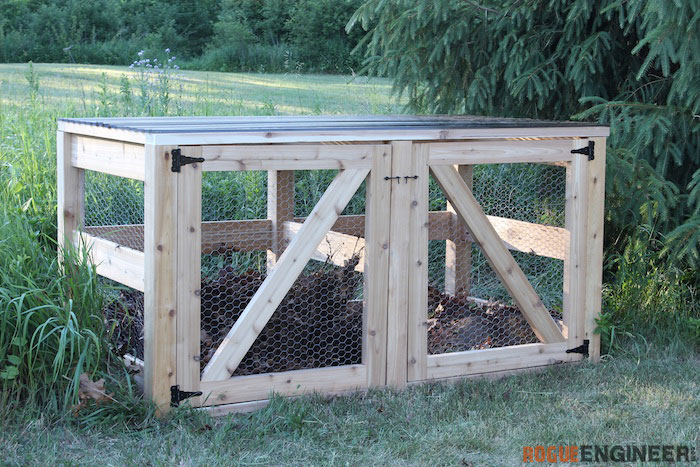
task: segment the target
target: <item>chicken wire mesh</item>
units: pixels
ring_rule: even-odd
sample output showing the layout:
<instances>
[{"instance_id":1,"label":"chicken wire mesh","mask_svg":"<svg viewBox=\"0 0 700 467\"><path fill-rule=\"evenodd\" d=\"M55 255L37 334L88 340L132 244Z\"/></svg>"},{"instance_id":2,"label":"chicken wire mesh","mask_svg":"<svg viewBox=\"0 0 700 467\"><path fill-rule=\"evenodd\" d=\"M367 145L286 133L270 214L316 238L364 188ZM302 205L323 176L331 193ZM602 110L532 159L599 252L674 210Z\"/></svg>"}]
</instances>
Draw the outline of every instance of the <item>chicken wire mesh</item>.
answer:
<instances>
[{"instance_id":1,"label":"chicken wire mesh","mask_svg":"<svg viewBox=\"0 0 700 467\"><path fill-rule=\"evenodd\" d=\"M536 336L494 271L478 245L472 242L465 225L452 211L440 187L431 176L429 188L429 208L432 212L429 246L428 325L428 351L433 354L492 348L539 342ZM545 250L560 251L564 248L562 236L545 229L536 229L507 221L512 220L563 228L565 221L565 203L566 171L564 167L533 164L494 164L459 168L463 177L472 187L473 194L501 236L513 237L513 243L540 244ZM511 249L511 253L554 319L561 326L563 300L564 265L562 258L553 258Z\"/></svg>"},{"instance_id":2,"label":"chicken wire mesh","mask_svg":"<svg viewBox=\"0 0 700 467\"><path fill-rule=\"evenodd\" d=\"M310 213L337 172L333 171L299 171L281 174L278 200L271 199L285 221L275 233L267 219L267 172L207 172L203 174L202 192L203 214L202 241L201 324L201 365L203 369L263 282L274 261L275 253L280 254L304 219ZM313 260L308 263L235 371L233 376L335 366L360 363L362 356L362 270L364 243L364 192L361 186L332 230L338 234L324 240Z\"/></svg>"},{"instance_id":3,"label":"chicken wire mesh","mask_svg":"<svg viewBox=\"0 0 700 467\"><path fill-rule=\"evenodd\" d=\"M142 181L128 179L93 171L85 171L85 216L83 230L87 233L139 251L144 251L144 185Z\"/></svg>"},{"instance_id":4,"label":"chicken wire mesh","mask_svg":"<svg viewBox=\"0 0 700 467\"><path fill-rule=\"evenodd\" d=\"M143 332L144 320L144 294L139 291L117 283L105 278L100 278L100 284L104 294L104 304L103 311L108 340L116 354L122 356L127 354L143 360L144 356L144 336Z\"/></svg>"}]
</instances>

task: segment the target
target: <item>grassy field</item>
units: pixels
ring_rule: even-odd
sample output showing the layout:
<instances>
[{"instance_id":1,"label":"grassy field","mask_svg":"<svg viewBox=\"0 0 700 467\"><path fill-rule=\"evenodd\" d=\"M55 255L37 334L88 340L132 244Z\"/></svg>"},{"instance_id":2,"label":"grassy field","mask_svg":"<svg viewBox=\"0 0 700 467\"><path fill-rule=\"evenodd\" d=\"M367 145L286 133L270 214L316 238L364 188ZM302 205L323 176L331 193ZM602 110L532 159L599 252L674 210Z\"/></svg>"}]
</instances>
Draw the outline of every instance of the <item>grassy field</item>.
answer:
<instances>
[{"instance_id":1,"label":"grassy field","mask_svg":"<svg viewBox=\"0 0 700 467\"><path fill-rule=\"evenodd\" d=\"M296 400L275 400L271 406L254 414L213 419L181 409L165 420L154 420L151 407L138 402L113 372L107 386L120 403L75 417L65 410L75 389L64 381L85 370L100 376L108 369L101 363L101 294L89 269L68 274L57 269L55 257L55 120L65 116L336 114L398 113L402 106L390 97L389 81L345 76L238 74L188 72L160 75L141 69L71 65L20 65L0 65L0 419L0 463L22 465L55 463L115 465L141 463L156 465L265 464L439 464L510 465L519 463L524 444L697 444L700 421L700 357L681 342L666 350L640 339L629 339L626 352L619 352L596 367L588 364L566 366L492 382L475 381L414 387L399 393L385 391L328 399L312 396ZM38 333L42 337L32 345L27 344Z\"/></svg>"}]
</instances>

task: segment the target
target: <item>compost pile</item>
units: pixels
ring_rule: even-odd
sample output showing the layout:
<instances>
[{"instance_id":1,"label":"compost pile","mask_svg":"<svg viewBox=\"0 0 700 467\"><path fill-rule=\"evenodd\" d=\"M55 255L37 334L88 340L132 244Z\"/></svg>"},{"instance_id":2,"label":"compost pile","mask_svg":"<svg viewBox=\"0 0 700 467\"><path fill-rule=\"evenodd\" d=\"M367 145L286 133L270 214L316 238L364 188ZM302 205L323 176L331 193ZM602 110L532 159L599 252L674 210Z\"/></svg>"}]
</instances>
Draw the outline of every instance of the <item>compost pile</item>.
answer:
<instances>
[{"instance_id":1,"label":"compost pile","mask_svg":"<svg viewBox=\"0 0 700 467\"><path fill-rule=\"evenodd\" d=\"M312 272L299 277L236 370L234 376L361 363L362 347L362 301L354 300L361 284L362 274L353 271L360 258L353 258L344 267ZM462 294L451 296L429 287L428 352L432 354L490 348L539 342L517 307L472 298ZM206 365L266 277L257 271L237 272L229 266L221 269L213 277L203 280L201 291L201 368ZM120 354L129 353L143 359L143 293L131 290L120 291L119 299L108 304L104 309L112 344ZM561 319L560 313L552 312L553 319Z\"/></svg>"}]
</instances>

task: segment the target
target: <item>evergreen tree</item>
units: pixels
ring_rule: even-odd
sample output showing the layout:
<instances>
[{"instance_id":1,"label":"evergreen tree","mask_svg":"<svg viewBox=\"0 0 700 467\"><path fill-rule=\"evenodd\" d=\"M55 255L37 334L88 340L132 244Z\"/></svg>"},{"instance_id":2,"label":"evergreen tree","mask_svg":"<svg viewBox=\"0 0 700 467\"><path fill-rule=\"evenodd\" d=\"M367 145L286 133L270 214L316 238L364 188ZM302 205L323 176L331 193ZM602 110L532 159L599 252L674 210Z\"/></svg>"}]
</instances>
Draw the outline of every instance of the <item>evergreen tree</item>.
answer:
<instances>
[{"instance_id":1,"label":"evergreen tree","mask_svg":"<svg viewBox=\"0 0 700 467\"><path fill-rule=\"evenodd\" d=\"M611 125L608 154L607 204L609 215L608 239L623 238L643 221L668 234L667 251L698 265L700 240L700 0L369 0L360 7L347 26L350 30L359 22L368 32L356 50L365 53L365 71L393 77L396 92L407 96L412 111L560 119L593 119Z\"/></svg>"}]
</instances>

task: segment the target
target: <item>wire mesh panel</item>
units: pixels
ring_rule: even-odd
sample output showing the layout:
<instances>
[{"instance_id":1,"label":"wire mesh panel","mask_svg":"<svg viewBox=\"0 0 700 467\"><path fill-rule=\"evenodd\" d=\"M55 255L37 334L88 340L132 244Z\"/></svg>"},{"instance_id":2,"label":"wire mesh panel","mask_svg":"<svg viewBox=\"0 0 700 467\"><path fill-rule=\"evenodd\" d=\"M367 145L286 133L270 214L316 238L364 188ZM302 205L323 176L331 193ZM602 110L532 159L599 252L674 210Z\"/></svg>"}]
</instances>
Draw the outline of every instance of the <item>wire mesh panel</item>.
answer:
<instances>
[{"instance_id":1,"label":"wire mesh panel","mask_svg":"<svg viewBox=\"0 0 700 467\"><path fill-rule=\"evenodd\" d=\"M436 181L431 176L429 192L430 221L428 307L428 354L435 354L492 348L540 342L478 245L473 242L467 227L453 209ZM515 260L555 321L561 325L563 298L563 264L568 238L564 229L566 173L565 167L530 164L492 164L460 167L460 173L498 234L505 242Z\"/></svg>"},{"instance_id":2,"label":"wire mesh panel","mask_svg":"<svg viewBox=\"0 0 700 467\"><path fill-rule=\"evenodd\" d=\"M85 171L85 217L83 230L93 236L103 238L135 250L144 251L144 183L141 181L123 178L103 173L91 171Z\"/></svg>"},{"instance_id":3,"label":"wire mesh panel","mask_svg":"<svg viewBox=\"0 0 700 467\"><path fill-rule=\"evenodd\" d=\"M202 229L201 331L201 369L206 366L264 281L267 275L335 176L336 171L286 171L286 181L282 176L268 189L268 174L264 172L203 172L202 193L203 224ZM364 196L360 188L280 304L232 375L248 375L361 363L363 314L362 293L362 275L364 244ZM275 208L273 219L268 219L268 203Z\"/></svg>"},{"instance_id":4,"label":"wire mesh panel","mask_svg":"<svg viewBox=\"0 0 700 467\"><path fill-rule=\"evenodd\" d=\"M143 332L144 320L144 294L137 290L127 287L105 278L100 278L102 288L105 292L103 311L108 339L116 354L120 356L129 355L144 360L144 336Z\"/></svg>"}]
</instances>

